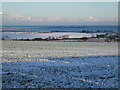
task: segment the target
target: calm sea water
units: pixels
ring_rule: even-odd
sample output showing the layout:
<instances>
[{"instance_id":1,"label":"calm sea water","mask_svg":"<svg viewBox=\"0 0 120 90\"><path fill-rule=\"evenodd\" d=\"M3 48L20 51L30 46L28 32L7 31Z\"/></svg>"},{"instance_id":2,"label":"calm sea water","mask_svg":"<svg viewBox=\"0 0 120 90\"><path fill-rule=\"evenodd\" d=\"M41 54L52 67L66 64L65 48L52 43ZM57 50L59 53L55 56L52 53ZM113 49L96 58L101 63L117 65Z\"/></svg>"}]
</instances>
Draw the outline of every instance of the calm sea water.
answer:
<instances>
[{"instance_id":1,"label":"calm sea water","mask_svg":"<svg viewBox=\"0 0 120 90\"><path fill-rule=\"evenodd\" d=\"M48 27L46 28L22 28L8 29L0 29L0 31L9 31L24 32L44 32L59 31L90 31L97 32L95 31L108 32L118 32L118 26L24 26L25 27ZM22 26L17 26L18 27L24 27ZM16 26L12 26L12 27L16 27ZM8 27L10 26L5 26Z\"/></svg>"}]
</instances>

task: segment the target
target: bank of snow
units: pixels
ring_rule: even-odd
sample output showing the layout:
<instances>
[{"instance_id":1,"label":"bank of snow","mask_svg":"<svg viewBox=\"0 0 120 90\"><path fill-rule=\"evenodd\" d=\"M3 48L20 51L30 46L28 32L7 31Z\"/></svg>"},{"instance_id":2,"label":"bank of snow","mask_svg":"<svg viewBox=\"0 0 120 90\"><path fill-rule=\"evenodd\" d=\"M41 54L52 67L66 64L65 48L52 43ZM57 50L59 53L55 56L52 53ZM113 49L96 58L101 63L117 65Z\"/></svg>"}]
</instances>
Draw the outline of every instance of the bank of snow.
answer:
<instances>
[{"instance_id":1,"label":"bank of snow","mask_svg":"<svg viewBox=\"0 0 120 90\"><path fill-rule=\"evenodd\" d=\"M98 34L106 34L104 33L82 33L68 32L57 32L45 33L31 32L2 32L2 36L1 37L5 39L3 40L7 40L22 39L29 39L40 38L44 39L49 37L53 37L56 38L61 37L67 35L69 39L70 38L75 38L90 37L94 37Z\"/></svg>"}]
</instances>

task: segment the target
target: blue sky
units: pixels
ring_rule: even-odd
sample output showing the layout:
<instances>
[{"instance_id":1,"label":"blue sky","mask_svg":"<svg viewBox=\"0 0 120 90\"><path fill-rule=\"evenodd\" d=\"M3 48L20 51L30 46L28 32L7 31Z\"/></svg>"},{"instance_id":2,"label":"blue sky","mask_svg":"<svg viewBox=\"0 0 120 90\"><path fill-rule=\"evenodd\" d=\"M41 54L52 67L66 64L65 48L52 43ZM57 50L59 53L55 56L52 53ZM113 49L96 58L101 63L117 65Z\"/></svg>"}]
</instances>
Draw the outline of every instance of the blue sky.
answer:
<instances>
[{"instance_id":1,"label":"blue sky","mask_svg":"<svg viewBox=\"0 0 120 90\"><path fill-rule=\"evenodd\" d=\"M61 24L69 25L73 24L74 25L115 25L117 24L118 12L118 3L116 2L5 2L3 3L2 4L2 11L0 11L2 16L3 16L3 24L6 25L23 25L21 24L28 25L63 25Z\"/></svg>"}]
</instances>

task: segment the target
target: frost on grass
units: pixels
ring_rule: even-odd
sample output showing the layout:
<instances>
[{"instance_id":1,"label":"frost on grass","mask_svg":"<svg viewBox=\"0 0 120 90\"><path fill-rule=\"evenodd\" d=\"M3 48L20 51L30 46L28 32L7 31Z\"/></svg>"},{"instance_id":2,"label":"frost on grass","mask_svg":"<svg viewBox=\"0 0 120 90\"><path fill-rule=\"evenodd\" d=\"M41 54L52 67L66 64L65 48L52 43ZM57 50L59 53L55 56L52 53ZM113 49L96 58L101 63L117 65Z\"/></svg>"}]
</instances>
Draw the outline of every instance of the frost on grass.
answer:
<instances>
[{"instance_id":1,"label":"frost on grass","mask_svg":"<svg viewBox=\"0 0 120 90\"><path fill-rule=\"evenodd\" d=\"M14 41L8 42L10 41L7 41L3 42L3 54L2 56L3 66L2 70L3 78L2 84L3 82L3 88L51 88L102 88L117 88L118 86L118 69L117 62L118 64L117 47L117 43L92 43L84 42L80 43L68 42L26 42L22 41L16 42L18 41Z\"/></svg>"}]
</instances>

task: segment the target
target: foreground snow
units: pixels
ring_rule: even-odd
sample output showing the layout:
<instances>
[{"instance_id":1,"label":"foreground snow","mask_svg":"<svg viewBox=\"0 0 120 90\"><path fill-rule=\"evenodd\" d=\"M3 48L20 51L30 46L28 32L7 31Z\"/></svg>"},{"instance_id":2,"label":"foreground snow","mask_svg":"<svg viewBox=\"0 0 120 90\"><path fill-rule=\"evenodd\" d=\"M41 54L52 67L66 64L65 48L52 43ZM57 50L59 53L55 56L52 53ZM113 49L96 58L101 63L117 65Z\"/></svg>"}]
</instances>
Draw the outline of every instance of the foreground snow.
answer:
<instances>
[{"instance_id":1,"label":"foreground snow","mask_svg":"<svg viewBox=\"0 0 120 90\"><path fill-rule=\"evenodd\" d=\"M56 58L46 59L39 61L34 61L28 62L30 61L22 62L15 62L3 63L3 87L6 88L11 88L9 87L16 88L26 88L24 87L33 88L50 88L48 87L57 88L90 88L88 87L95 88L117 88L118 86L117 65L117 56L98 56L100 57L94 56L96 57L70 57Z\"/></svg>"},{"instance_id":2,"label":"foreground snow","mask_svg":"<svg viewBox=\"0 0 120 90\"><path fill-rule=\"evenodd\" d=\"M3 41L2 46L3 44L2 58L3 70L2 68L3 78L3 88L26 88L24 87L31 88L50 88L48 87L55 88L106 88L118 88L118 55L117 57L118 51L118 45L119 44L110 42L111 43L107 43L101 42L103 43L87 42L76 42L78 43L72 42L48 42L28 41Z\"/></svg>"}]
</instances>

